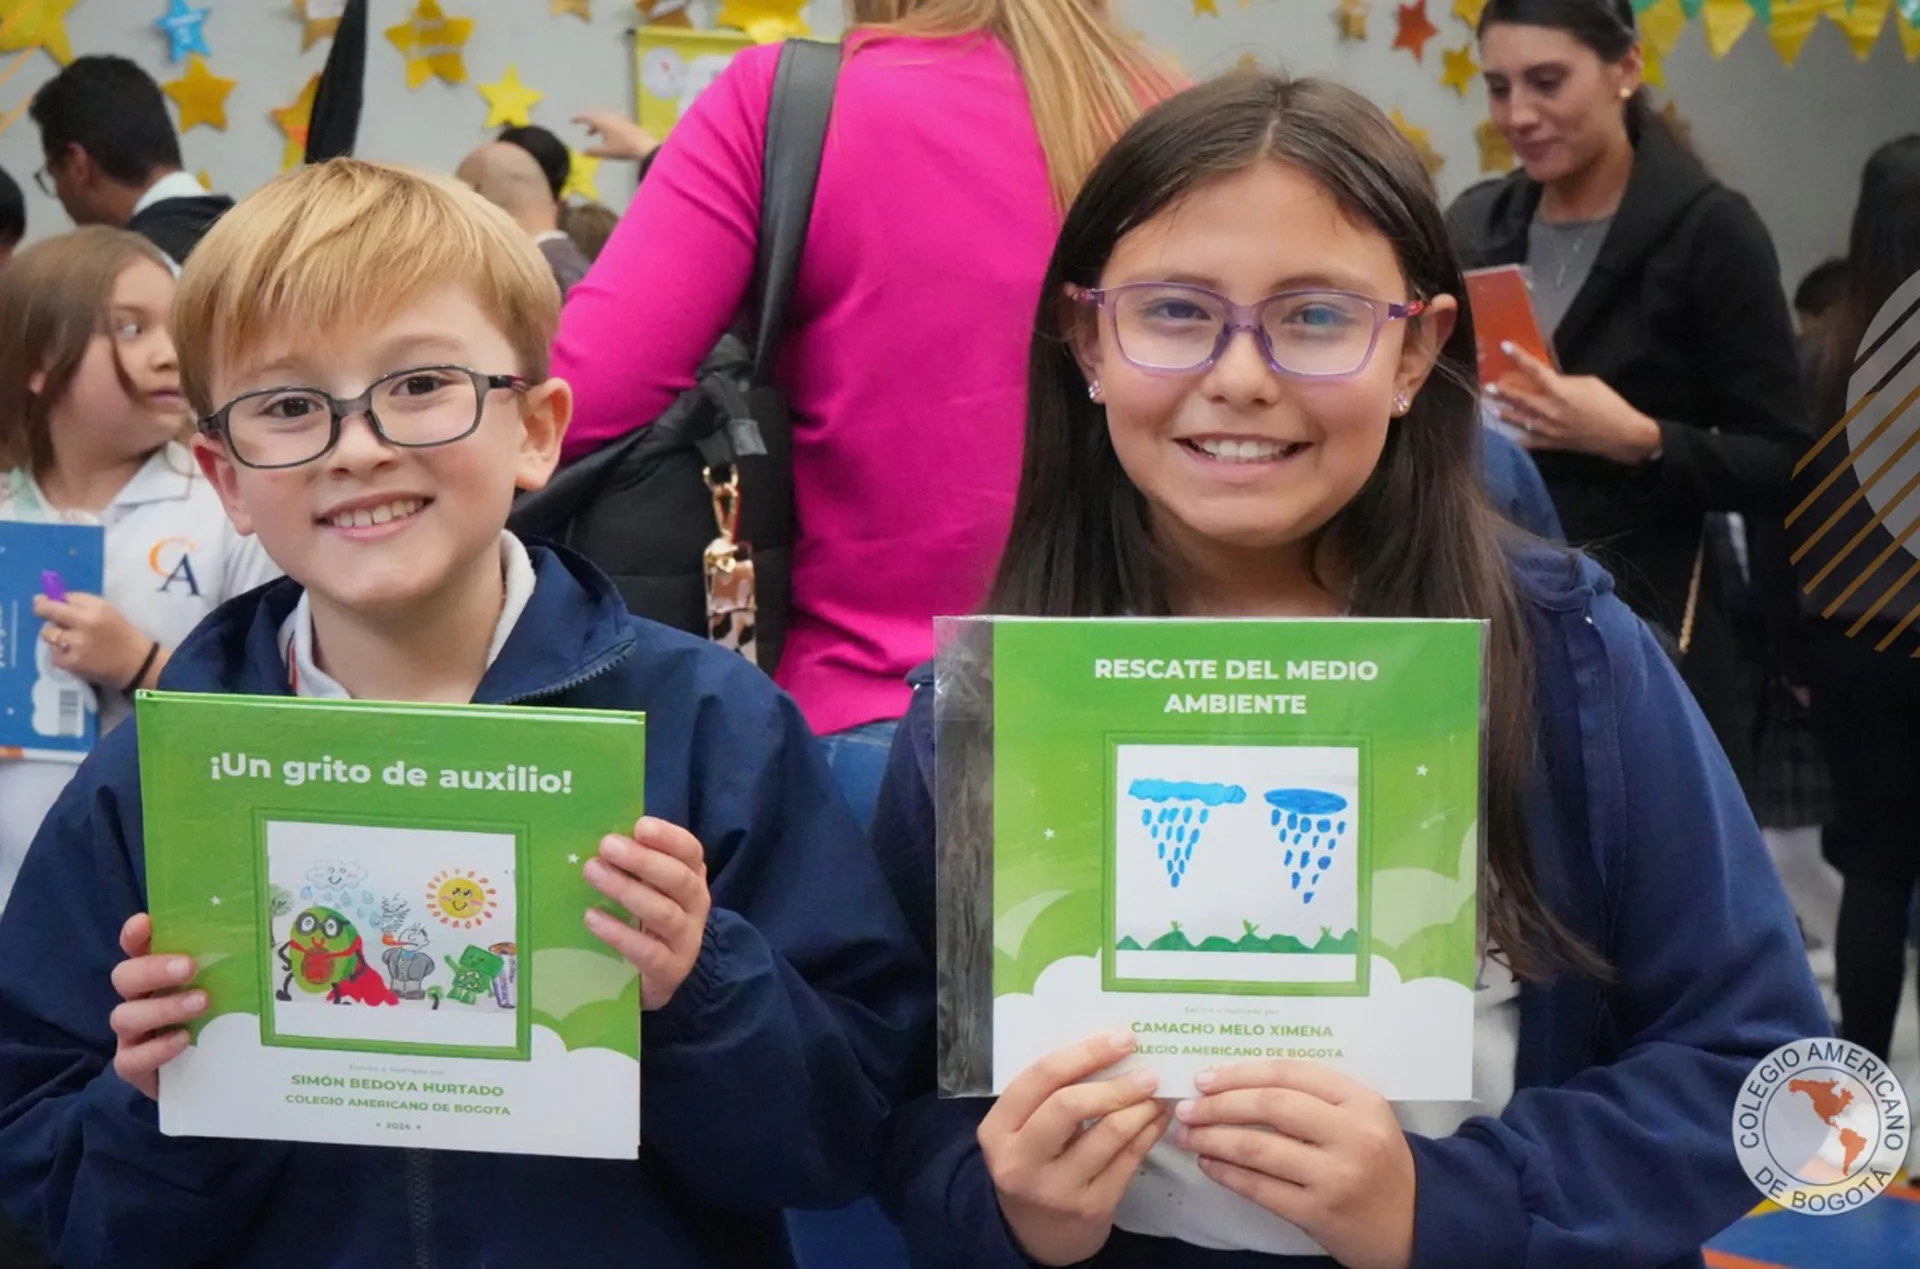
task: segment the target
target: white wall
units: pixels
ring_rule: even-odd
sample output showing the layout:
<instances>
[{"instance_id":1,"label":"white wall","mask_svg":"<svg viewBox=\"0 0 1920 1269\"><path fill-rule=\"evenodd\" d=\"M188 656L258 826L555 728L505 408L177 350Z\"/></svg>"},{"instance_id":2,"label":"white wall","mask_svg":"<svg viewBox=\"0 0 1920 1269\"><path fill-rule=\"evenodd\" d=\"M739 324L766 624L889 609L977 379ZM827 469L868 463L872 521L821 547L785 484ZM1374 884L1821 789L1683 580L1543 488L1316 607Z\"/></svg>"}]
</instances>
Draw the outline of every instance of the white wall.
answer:
<instances>
[{"instance_id":1,"label":"white wall","mask_svg":"<svg viewBox=\"0 0 1920 1269\"><path fill-rule=\"evenodd\" d=\"M1920 64L1905 63L1891 25L1867 63L1856 62L1837 27L1822 25L1795 68L1785 68L1757 25L1723 62L1710 59L1701 30L1690 27L1668 65L1668 83L1702 150L1722 177L1751 196L1773 230L1789 280L1843 245L1860 166L1874 145L1920 127ZM1441 48L1466 42L1470 32L1448 12L1451 0L1428 0L1441 35L1428 44L1425 64L1391 47L1395 0L1372 0L1371 39L1362 45L1338 41L1332 0L1217 0L1219 17L1195 17L1191 0L1117 0L1126 19L1196 75L1227 69L1247 53L1296 73L1320 73L1342 78L1430 131L1448 161L1440 180L1450 193L1479 177L1472 129L1485 115L1479 86L1464 101L1439 83ZM524 82L546 93L533 118L578 143L585 137L567 123L573 112L596 105L631 109L633 84L626 32L636 18L630 0L593 0L594 21L550 17L547 0L442 0L446 11L479 21L466 58L471 80L492 82L514 61ZM195 0L214 10L206 28L215 72L240 81L228 101L229 131L196 128L182 139L188 170L206 170L220 189L243 194L278 171L283 142L267 111L288 104L325 59L325 43L300 53L301 26L290 0ZM411 10L413 0L374 0L362 154L448 168L485 136L486 105L473 86L432 82L408 92L400 55L381 33ZM166 0L82 0L67 17L75 52L116 52L139 60L164 81L180 73L166 61L167 41L150 23L166 9ZM41 161L36 130L24 117L0 139L0 162L28 192L31 237L66 228L64 213L31 186ZM50 57L38 54L0 90L0 114L24 99L55 70ZM611 164L601 169L600 193L613 206L624 206L633 189L632 175ZM807 10L821 32L838 31L840 0L811 0ZM695 0L709 12L717 0Z\"/></svg>"}]
</instances>

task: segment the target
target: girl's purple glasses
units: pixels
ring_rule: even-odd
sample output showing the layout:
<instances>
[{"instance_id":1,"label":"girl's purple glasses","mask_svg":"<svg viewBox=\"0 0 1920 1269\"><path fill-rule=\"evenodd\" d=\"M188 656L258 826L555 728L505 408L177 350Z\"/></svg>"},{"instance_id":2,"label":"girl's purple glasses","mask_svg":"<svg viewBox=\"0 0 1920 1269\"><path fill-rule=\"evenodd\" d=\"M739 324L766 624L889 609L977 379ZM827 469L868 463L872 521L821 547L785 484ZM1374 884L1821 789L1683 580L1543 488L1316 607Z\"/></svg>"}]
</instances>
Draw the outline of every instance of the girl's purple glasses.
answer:
<instances>
[{"instance_id":1,"label":"girl's purple glasses","mask_svg":"<svg viewBox=\"0 0 1920 1269\"><path fill-rule=\"evenodd\" d=\"M1096 290L1073 288L1072 297L1107 313L1121 356L1141 370L1172 374L1196 373L1211 367L1225 352L1237 330L1252 333L1264 357L1278 374L1309 379L1336 379L1354 376L1368 366L1386 322L1411 319L1425 310L1425 302L1392 303L1345 291L1309 290L1283 292L1245 306L1207 288L1179 283L1143 282Z\"/></svg>"}]
</instances>

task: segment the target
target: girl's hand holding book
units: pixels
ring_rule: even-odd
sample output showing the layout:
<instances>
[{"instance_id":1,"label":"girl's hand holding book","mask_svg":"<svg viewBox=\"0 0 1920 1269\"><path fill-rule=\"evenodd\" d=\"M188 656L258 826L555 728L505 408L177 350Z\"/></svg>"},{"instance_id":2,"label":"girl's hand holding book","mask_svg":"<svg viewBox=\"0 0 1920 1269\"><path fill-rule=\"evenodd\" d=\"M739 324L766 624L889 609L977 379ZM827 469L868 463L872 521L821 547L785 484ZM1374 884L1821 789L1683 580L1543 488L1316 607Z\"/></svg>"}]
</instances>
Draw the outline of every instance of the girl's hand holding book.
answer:
<instances>
[{"instance_id":1,"label":"girl's hand holding book","mask_svg":"<svg viewBox=\"0 0 1920 1269\"><path fill-rule=\"evenodd\" d=\"M1135 1047L1132 1035L1099 1036L1040 1059L1011 1082L978 1127L978 1140L1008 1227L1027 1256L1043 1265L1070 1265L1094 1256L1110 1238L1115 1209L1154 1144L1160 1140L1171 1120L1168 1110L1153 1098L1159 1079L1149 1070L1082 1083L1122 1059Z\"/></svg>"},{"instance_id":2,"label":"girl's hand holding book","mask_svg":"<svg viewBox=\"0 0 1920 1269\"><path fill-rule=\"evenodd\" d=\"M143 912L127 920L120 935L120 945L127 958L112 970L111 982L123 1001L110 1015L110 1025L118 1040L113 1068L122 1079L157 1101L159 1068L188 1048L189 1036L184 1024L205 1011L208 1002L204 991L176 991L191 981L196 969L191 957L151 955L151 919Z\"/></svg>"},{"instance_id":3,"label":"girl's hand holding book","mask_svg":"<svg viewBox=\"0 0 1920 1269\"><path fill-rule=\"evenodd\" d=\"M1278 1060L1242 1063L1202 1073L1196 1080L1203 1094L1176 1107L1175 1145L1198 1155L1200 1168L1212 1179L1296 1225L1349 1269L1405 1269L1412 1257L1416 1175L1412 1152L1389 1104L1362 1083L1312 1062Z\"/></svg>"},{"instance_id":4,"label":"girl's hand holding book","mask_svg":"<svg viewBox=\"0 0 1920 1269\"><path fill-rule=\"evenodd\" d=\"M126 686L141 667L155 643L101 596L74 592L62 603L42 595L34 597L34 614L47 622L41 635L54 649L54 665L100 686L117 689Z\"/></svg>"},{"instance_id":5,"label":"girl's hand holding book","mask_svg":"<svg viewBox=\"0 0 1920 1269\"><path fill-rule=\"evenodd\" d=\"M689 831L658 819L645 817L636 824L632 838L614 834L602 839L599 854L582 865L588 883L632 914L634 925L625 924L595 907L586 910L586 922L593 934L640 969L643 1010L663 1008L689 975L700 950L711 905L703 846Z\"/></svg>"}]
</instances>

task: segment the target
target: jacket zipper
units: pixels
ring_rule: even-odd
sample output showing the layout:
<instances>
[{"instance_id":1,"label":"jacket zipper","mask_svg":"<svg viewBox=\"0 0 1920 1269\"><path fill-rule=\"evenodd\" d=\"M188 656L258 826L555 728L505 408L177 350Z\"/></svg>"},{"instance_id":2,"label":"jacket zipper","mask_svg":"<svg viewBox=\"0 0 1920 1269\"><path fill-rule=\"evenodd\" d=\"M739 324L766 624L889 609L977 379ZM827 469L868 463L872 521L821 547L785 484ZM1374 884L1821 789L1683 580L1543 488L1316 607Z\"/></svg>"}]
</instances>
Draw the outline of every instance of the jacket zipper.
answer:
<instances>
[{"instance_id":1,"label":"jacket zipper","mask_svg":"<svg viewBox=\"0 0 1920 1269\"><path fill-rule=\"evenodd\" d=\"M554 685L506 697L496 703L504 705L519 704L565 694L611 671L633 655L636 646L630 642L619 650L581 672Z\"/></svg>"},{"instance_id":2,"label":"jacket zipper","mask_svg":"<svg viewBox=\"0 0 1920 1269\"><path fill-rule=\"evenodd\" d=\"M409 1197L409 1217L412 1236L414 1269L432 1269L431 1192L430 1161L425 1151L410 1149L405 1151Z\"/></svg>"}]
</instances>

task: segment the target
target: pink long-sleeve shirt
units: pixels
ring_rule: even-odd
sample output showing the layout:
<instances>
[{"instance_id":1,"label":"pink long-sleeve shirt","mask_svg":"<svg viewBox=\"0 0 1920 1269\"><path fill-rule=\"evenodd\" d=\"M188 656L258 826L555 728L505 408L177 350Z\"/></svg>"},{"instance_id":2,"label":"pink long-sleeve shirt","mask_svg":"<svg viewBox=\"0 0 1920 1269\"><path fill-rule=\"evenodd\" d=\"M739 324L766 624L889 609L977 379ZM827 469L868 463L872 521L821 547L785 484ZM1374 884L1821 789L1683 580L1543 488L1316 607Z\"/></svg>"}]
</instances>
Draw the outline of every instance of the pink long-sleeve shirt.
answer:
<instances>
[{"instance_id":1,"label":"pink long-sleeve shirt","mask_svg":"<svg viewBox=\"0 0 1920 1269\"><path fill-rule=\"evenodd\" d=\"M1006 534L1022 453L1026 354L1040 285L1059 221L1023 82L1010 55L991 38L869 41L847 60L841 76L778 376L795 411L796 544L791 625L778 675L820 735L902 714L909 698L902 676L933 653L931 617L975 610L988 585ZM695 368L747 301L754 266L767 113L779 48L744 51L680 121L590 275L571 292L555 348L554 373L572 382L579 402L567 449L576 456L651 420L692 383Z\"/></svg>"}]
</instances>

